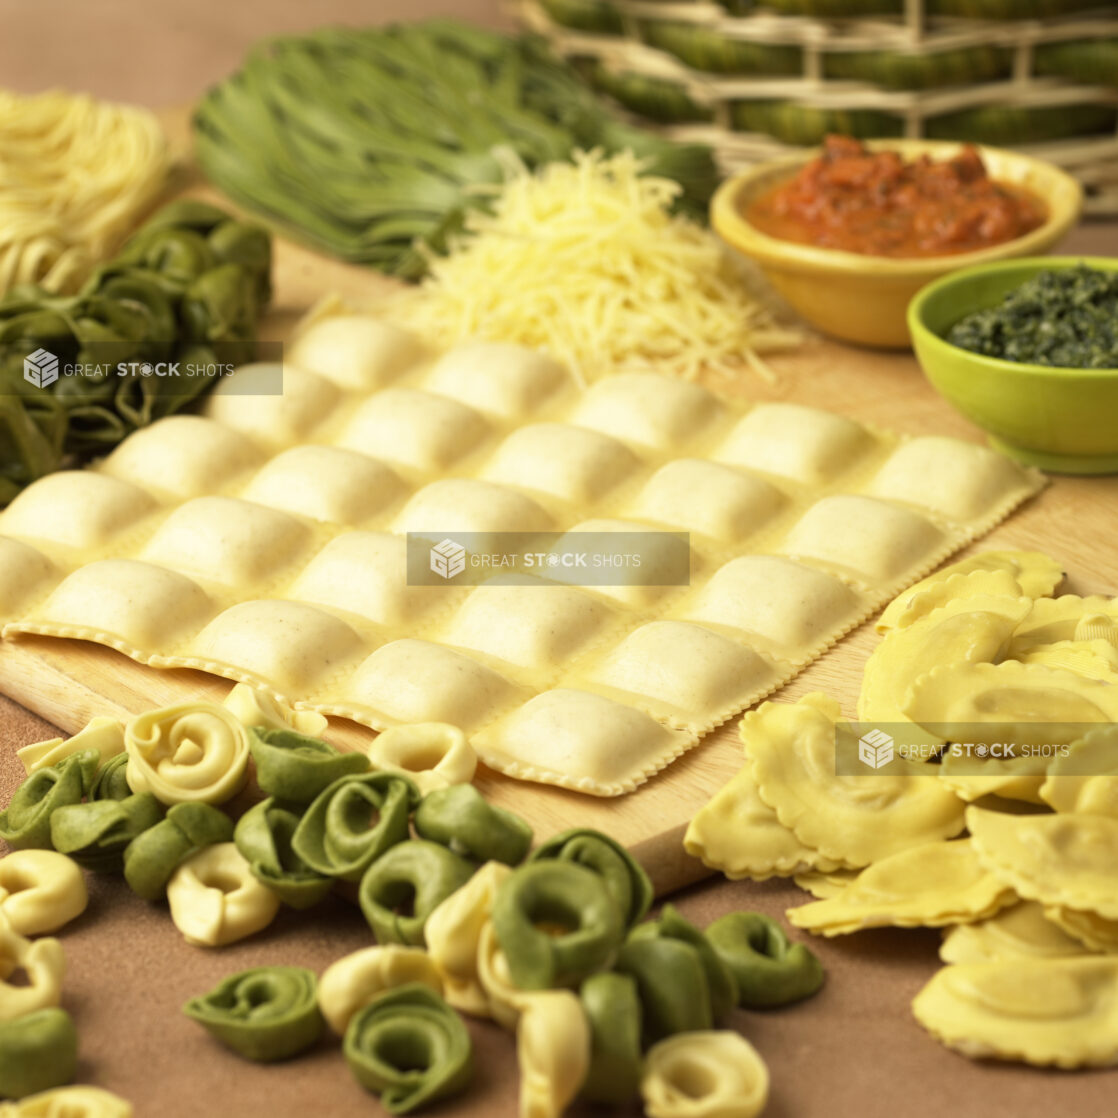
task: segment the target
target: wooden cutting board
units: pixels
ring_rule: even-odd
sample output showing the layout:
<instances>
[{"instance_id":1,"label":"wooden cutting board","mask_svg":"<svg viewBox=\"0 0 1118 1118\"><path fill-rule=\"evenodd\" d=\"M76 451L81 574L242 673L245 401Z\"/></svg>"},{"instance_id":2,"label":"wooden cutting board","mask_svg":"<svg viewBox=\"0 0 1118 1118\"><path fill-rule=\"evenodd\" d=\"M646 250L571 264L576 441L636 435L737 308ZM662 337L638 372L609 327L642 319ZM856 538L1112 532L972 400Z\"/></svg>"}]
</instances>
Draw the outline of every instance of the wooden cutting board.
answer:
<instances>
[{"instance_id":1,"label":"wooden cutting board","mask_svg":"<svg viewBox=\"0 0 1118 1118\"><path fill-rule=\"evenodd\" d=\"M608 831L630 847L652 875L658 892L670 892L710 872L683 852L681 839L689 819L741 766L734 719L636 792L614 799L597 799L553 788L514 781L487 770L479 772L478 785L490 799L523 815L542 838L570 826L588 826ZM759 400L787 400L827 408L879 426L913 434L949 434L981 442L983 434L959 416L929 387L910 353L874 353L814 339L799 350L770 359L776 380L771 385L752 373L706 380L714 391ZM0 690L67 732L74 732L95 715L127 716L184 699L223 699L232 684L193 670L158 671L136 664L117 652L88 643L29 637L0 642ZM1089 479L1061 478L975 547L1042 549L1063 562L1069 573L1068 592L1118 594L1118 478ZM274 305L263 325L264 337L283 340L299 317L325 293L337 292L359 304L373 301L392 287L388 281L366 270L339 263L277 238ZM877 640L869 622L851 634L773 697L792 700L815 689L829 692L852 717L864 662ZM371 739L372 730L335 718L326 737L342 746L361 747ZM185 162L174 192L226 202L204 188ZM184 145L185 113L168 114L167 125Z\"/></svg>"}]
</instances>

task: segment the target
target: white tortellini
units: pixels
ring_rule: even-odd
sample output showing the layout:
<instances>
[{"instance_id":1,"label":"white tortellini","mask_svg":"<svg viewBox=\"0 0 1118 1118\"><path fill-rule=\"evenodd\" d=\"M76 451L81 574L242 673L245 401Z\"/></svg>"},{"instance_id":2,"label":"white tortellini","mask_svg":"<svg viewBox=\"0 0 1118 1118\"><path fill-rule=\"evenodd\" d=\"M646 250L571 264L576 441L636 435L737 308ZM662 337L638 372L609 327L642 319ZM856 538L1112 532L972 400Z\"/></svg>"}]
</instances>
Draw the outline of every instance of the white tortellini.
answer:
<instances>
[{"instance_id":1,"label":"white tortellini","mask_svg":"<svg viewBox=\"0 0 1118 1118\"><path fill-rule=\"evenodd\" d=\"M317 999L320 1011L332 1031L340 1036L344 1035L351 1017L383 991L408 983L417 982L424 984L439 994L443 993L442 981L432 959L420 948L395 945L385 945L361 949L336 961L323 972L317 985Z\"/></svg>"},{"instance_id":2,"label":"white tortellini","mask_svg":"<svg viewBox=\"0 0 1118 1118\"><path fill-rule=\"evenodd\" d=\"M216 804L227 802L242 789L246 781L250 754L248 730L230 710L216 704L187 702L145 713L129 722L125 730L125 746L129 758L126 771L129 787L135 792L150 792L165 805L194 801Z\"/></svg>"},{"instance_id":3,"label":"white tortellini","mask_svg":"<svg viewBox=\"0 0 1118 1118\"><path fill-rule=\"evenodd\" d=\"M64 950L57 939L44 938L31 941L15 932L5 918L0 918L0 1021L13 1021L37 1010L60 1005L61 987L66 968ZM24 984L18 985L8 981L19 970L27 977Z\"/></svg>"},{"instance_id":4,"label":"white tortellini","mask_svg":"<svg viewBox=\"0 0 1118 1118\"><path fill-rule=\"evenodd\" d=\"M53 850L26 849L14 851L0 859L0 912L17 935L32 936L55 931L81 914L88 904L88 893L82 871L72 859Z\"/></svg>"},{"instance_id":5,"label":"white tortellini","mask_svg":"<svg viewBox=\"0 0 1118 1118\"><path fill-rule=\"evenodd\" d=\"M263 929L272 921L280 907L279 897L255 877L234 843L228 842L205 847L182 862L169 880L166 891L172 920L188 943L198 946L216 947L235 942Z\"/></svg>"},{"instance_id":6,"label":"white tortellini","mask_svg":"<svg viewBox=\"0 0 1118 1118\"><path fill-rule=\"evenodd\" d=\"M767 1067L753 1046L737 1032L725 1030L679 1033L653 1046L646 1055L640 1089L648 1118L754 1118L762 1112L768 1100L769 1078Z\"/></svg>"},{"instance_id":7,"label":"white tortellini","mask_svg":"<svg viewBox=\"0 0 1118 1118\"><path fill-rule=\"evenodd\" d=\"M376 736L366 751L373 769L404 772L415 782L423 794L454 784L471 782L477 766L477 755L461 729L448 723L427 722L392 726Z\"/></svg>"},{"instance_id":8,"label":"white tortellini","mask_svg":"<svg viewBox=\"0 0 1118 1118\"><path fill-rule=\"evenodd\" d=\"M98 716L94 718L78 733L67 739L57 738L49 739L23 747L16 752L29 776L44 767L52 766L74 754L89 749L96 749L100 756L100 765L125 750L124 723L113 717Z\"/></svg>"},{"instance_id":9,"label":"white tortellini","mask_svg":"<svg viewBox=\"0 0 1118 1118\"><path fill-rule=\"evenodd\" d=\"M520 1073L520 1118L558 1118L578 1093L589 1071L591 1048L590 1027L578 996L568 990L534 992L527 998L517 1026L517 1054Z\"/></svg>"},{"instance_id":10,"label":"white tortellini","mask_svg":"<svg viewBox=\"0 0 1118 1118\"><path fill-rule=\"evenodd\" d=\"M489 1016L490 999L480 982L478 970L481 934L489 919L494 897L499 886L513 872L509 866L491 860L479 869L468 882L441 902L428 917L424 927L424 936L431 962L442 979L445 999L452 1007L477 1016Z\"/></svg>"}]
</instances>

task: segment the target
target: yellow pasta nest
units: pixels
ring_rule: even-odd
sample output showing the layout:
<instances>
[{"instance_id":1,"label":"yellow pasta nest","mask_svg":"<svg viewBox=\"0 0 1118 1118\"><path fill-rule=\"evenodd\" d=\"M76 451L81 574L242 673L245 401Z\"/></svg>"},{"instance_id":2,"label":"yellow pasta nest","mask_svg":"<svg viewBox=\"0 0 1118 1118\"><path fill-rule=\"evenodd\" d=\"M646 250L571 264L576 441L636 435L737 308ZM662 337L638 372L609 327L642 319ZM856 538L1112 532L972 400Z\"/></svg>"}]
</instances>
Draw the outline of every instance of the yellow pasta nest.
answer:
<instances>
[{"instance_id":1,"label":"yellow pasta nest","mask_svg":"<svg viewBox=\"0 0 1118 1118\"><path fill-rule=\"evenodd\" d=\"M161 189L170 163L167 144L155 115L140 108L103 103L85 95L74 95L57 90L29 97L0 90L0 296L15 284L36 283L55 293L73 292L117 246Z\"/></svg>"}]
</instances>

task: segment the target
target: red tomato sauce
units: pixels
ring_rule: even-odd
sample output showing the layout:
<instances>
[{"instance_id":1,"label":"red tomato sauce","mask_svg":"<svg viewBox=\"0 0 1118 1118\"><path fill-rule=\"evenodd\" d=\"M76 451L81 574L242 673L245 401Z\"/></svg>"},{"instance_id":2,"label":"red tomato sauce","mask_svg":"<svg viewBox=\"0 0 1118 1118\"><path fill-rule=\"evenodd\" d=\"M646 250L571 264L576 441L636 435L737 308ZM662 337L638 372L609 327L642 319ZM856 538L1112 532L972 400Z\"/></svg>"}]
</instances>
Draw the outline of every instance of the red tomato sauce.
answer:
<instances>
[{"instance_id":1,"label":"red tomato sauce","mask_svg":"<svg viewBox=\"0 0 1118 1118\"><path fill-rule=\"evenodd\" d=\"M912 258L967 252L1014 240L1044 223L1048 211L1043 201L1024 188L990 179L978 151L969 144L950 160L933 161L926 155L906 163L896 151L868 151L858 140L843 136L827 136L822 155L808 163L796 177L759 196L745 211L747 219L762 233L784 240L876 256Z\"/></svg>"}]
</instances>

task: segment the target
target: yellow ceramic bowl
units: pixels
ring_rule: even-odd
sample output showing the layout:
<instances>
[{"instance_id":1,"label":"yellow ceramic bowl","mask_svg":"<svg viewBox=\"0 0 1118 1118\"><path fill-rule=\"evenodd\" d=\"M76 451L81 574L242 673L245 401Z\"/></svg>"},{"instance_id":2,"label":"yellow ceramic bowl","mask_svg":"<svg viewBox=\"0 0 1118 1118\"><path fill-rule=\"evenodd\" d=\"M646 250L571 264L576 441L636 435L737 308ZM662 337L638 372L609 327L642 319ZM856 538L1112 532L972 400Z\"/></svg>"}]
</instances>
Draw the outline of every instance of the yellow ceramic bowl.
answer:
<instances>
[{"instance_id":1,"label":"yellow ceramic bowl","mask_svg":"<svg viewBox=\"0 0 1118 1118\"><path fill-rule=\"evenodd\" d=\"M1077 220L1082 206L1082 189L1072 177L1050 163L1012 152L979 146L990 177L1026 187L1046 201L1049 216L1042 226L1015 240L973 252L918 259L892 259L794 243L763 234L745 218L745 209L758 195L796 174L818 151L755 166L725 181L711 202L711 220L716 231L730 245L758 263L771 284L803 318L823 332L843 340L881 348L908 347L911 343L905 317L909 301L922 286L954 270L991 261L1038 254L1052 246ZM951 141L896 140L869 141L869 148L898 151L907 161L925 153L940 161L957 153L962 145Z\"/></svg>"},{"instance_id":2,"label":"yellow ceramic bowl","mask_svg":"<svg viewBox=\"0 0 1118 1118\"><path fill-rule=\"evenodd\" d=\"M1041 271L1066 269L1082 263L1096 269L1118 273L1118 258L1048 256L998 262L967 269L945 277L923 289L909 307L909 321L917 357L929 381L956 408L988 433L992 445L1020 461L1056 472L1083 474L1118 473L1118 369L1071 369L1007 361L980 355L950 344L944 338L954 324L968 313L998 305L1004 296Z\"/></svg>"}]
</instances>

